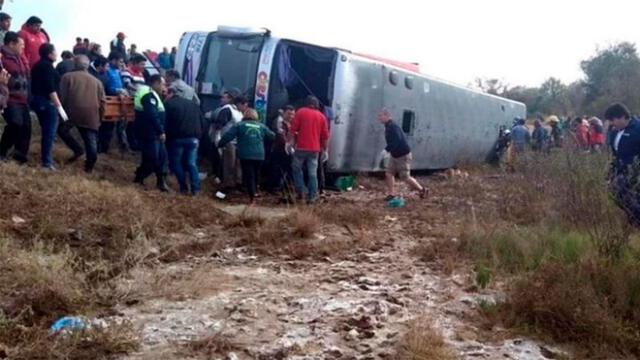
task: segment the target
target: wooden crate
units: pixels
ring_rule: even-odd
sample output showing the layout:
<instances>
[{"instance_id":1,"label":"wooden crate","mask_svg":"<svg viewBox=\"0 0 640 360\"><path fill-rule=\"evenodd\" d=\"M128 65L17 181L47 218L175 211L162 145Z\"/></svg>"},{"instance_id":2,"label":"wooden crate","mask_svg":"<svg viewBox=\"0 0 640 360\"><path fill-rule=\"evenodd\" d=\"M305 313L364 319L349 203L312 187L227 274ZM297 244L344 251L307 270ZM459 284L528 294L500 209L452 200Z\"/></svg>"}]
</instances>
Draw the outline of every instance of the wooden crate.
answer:
<instances>
[{"instance_id":1,"label":"wooden crate","mask_svg":"<svg viewBox=\"0 0 640 360\"><path fill-rule=\"evenodd\" d=\"M114 96L107 96L106 98L104 118L103 121L108 122L113 122L117 121L121 118L126 118L127 122L132 122L135 116L134 103L132 98L128 97L124 97L122 98Z\"/></svg>"}]
</instances>

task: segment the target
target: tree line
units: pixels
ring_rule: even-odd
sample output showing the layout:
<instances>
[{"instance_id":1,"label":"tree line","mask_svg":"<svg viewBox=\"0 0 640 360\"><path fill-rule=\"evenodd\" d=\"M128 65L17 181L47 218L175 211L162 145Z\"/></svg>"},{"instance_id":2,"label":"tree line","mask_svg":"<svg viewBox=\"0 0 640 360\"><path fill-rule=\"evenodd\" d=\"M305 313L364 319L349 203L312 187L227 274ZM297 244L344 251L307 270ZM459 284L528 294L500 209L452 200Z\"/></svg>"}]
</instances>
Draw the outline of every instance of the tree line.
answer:
<instances>
[{"instance_id":1,"label":"tree line","mask_svg":"<svg viewBox=\"0 0 640 360\"><path fill-rule=\"evenodd\" d=\"M477 79L473 85L485 92L525 103L530 117L545 117L553 114L564 116L577 116L588 115L601 116L606 107L614 102L624 102L635 114L640 108L640 58L635 44L630 42L621 42L602 49L598 49L592 57L581 62L581 68L584 74L584 78L568 84L554 77L550 77L538 87L510 86L497 79Z\"/></svg>"}]
</instances>

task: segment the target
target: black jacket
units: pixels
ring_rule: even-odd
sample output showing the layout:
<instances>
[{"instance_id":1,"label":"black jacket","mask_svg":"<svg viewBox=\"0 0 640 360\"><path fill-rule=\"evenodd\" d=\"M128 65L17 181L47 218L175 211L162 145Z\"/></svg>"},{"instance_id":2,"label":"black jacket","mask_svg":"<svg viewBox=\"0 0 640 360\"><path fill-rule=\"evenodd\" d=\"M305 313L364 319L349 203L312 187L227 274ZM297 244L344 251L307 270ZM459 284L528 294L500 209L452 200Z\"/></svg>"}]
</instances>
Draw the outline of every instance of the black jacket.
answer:
<instances>
[{"instance_id":1,"label":"black jacket","mask_svg":"<svg viewBox=\"0 0 640 360\"><path fill-rule=\"evenodd\" d=\"M385 150L389 152L393 158L398 158L409 154L411 151L404 133L400 126L391 120L385 124L385 136L387 145Z\"/></svg>"},{"instance_id":2,"label":"black jacket","mask_svg":"<svg viewBox=\"0 0 640 360\"><path fill-rule=\"evenodd\" d=\"M60 83L60 76L55 69L51 60L47 59L40 59L34 66L31 72L31 88L32 94L48 98L51 93L58 92Z\"/></svg>"},{"instance_id":3,"label":"black jacket","mask_svg":"<svg viewBox=\"0 0 640 360\"><path fill-rule=\"evenodd\" d=\"M88 68L88 72L102 83L104 89L107 96L115 96L118 94L113 94L108 92L109 88L110 80L108 72L106 71L102 73L98 72L96 68L92 65Z\"/></svg>"},{"instance_id":4,"label":"black jacket","mask_svg":"<svg viewBox=\"0 0 640 360\"><path fill-rule=\"evenodd\" d=\"M163 104L152 92L142 97L141 102L143 109L143 111L136 110L135 115L134 128L134 132L136 136L140 141L147 142L156 140L165 133L166 112Z\"/></svg>"},{"instance_id":5,"label":"black jacket","mask_svg":"<svg viewBox=\"0 0 640 360\"><path fill-rule=\"evenodd\" d=\"M620 139L617 150L615 148L615 140L619 132L620 131L611 131L610 137L614 157L612 167L613 170L616 175L626 174L630 166L631 165L640 160L640 119L634 117L630 121L627 127L623 131L622 137Z\"/></svg>"},{"instance_id":6,"label":"black jacket","mask_svg":"<svg viewBox=\"0 0 640 360\"><path fill-rule=\"evenodd\" d=\"M166 135L168 141L175 139L190 138L195 138L200 139L204 131L204 119L198 105L193 101L187 100L179 96L175 96L165 102L166 112Z\"/></svg>"}]
</instances>

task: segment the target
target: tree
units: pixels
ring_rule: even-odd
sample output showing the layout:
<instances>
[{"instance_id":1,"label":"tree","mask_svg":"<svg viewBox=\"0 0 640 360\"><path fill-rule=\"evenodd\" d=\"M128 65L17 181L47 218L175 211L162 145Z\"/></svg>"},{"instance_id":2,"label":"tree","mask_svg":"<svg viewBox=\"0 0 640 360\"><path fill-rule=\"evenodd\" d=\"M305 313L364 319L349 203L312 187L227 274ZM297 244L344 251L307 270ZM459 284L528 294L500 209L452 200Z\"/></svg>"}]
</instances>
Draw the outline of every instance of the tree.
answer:
<instances>
[{"instance_id":1,"label":"tree","mask_svg":"<svg viewBox=\"0 0 640 360\"><path fill-rule=\"evenodd\" d=\"M601 114L606 106L614 102L623 102L635 112L640 111L640 61L635 44L627 42L622 42L599 51L591 58L582 62L581 67L585 74L585 96L586 108L590 113Z\"/></svg>"},{"instance_id":2,"label":"tree","mask_svg":"<svg viewBox=\"0 0 640 360\"><path fill-rule=\"evenodd\" d=\"M478 89L488 94L497 95L501 96L507 89L508 85L498 79L492 78L494 79L488 79L476 78L475 81L474 86Z\"/></svg>"}]
</instances>

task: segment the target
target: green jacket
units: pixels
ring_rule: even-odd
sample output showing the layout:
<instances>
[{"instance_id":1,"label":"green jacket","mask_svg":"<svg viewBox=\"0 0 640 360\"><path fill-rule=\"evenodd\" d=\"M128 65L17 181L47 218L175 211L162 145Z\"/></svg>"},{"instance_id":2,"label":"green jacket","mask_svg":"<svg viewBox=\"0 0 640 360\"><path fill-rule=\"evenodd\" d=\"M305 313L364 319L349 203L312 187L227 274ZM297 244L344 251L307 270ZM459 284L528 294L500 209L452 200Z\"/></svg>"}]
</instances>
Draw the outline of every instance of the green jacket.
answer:
<instances>
[{"instance_id":1,"label":"green jacket","mask_svg":"<svg viewBox=\"0 0 640 360\"><path fill-rule=\"evenodd\" d=\"M237 124L224 133L218 145L219 147L223 147L230 142L237 138L237 156L243 160L265 160L265 148L264 143L265 139L274 140L275 134L260 122L252 120L244 120Z\"/></svg>"}]
</instances>

